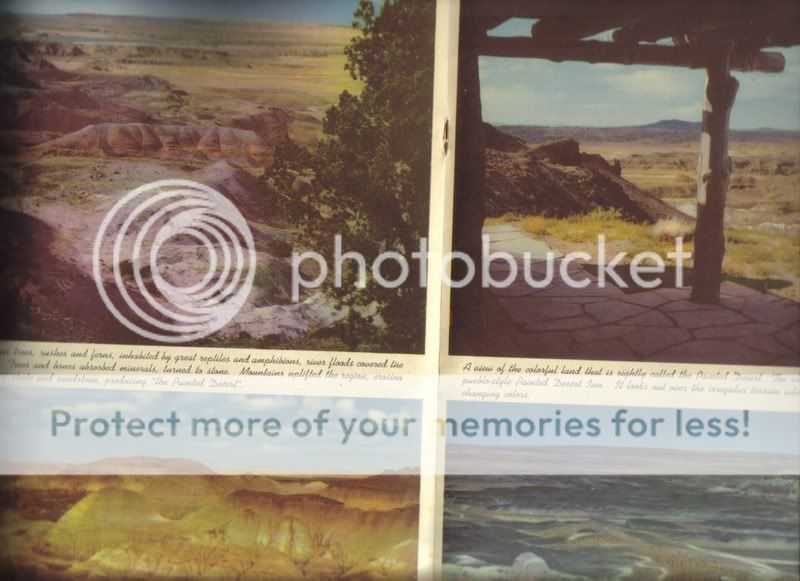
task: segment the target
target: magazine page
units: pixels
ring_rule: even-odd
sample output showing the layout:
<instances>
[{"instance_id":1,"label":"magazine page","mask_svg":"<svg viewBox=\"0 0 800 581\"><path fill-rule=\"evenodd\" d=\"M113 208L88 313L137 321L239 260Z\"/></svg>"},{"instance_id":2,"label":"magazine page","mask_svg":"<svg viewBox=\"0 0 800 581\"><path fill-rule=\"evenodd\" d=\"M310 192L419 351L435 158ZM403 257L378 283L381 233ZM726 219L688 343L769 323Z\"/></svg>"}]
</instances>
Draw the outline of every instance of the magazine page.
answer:
<instances>
[{"instance_id":1,"label":"magazine page","mask_svg":"<svg viewBox=\"0 0 800 581\"><path fill-rule=\"evenodd\" d=\"M425 1L249 2L9 2L2 17L3 167L0 351L2 547L3 578L339 578L381 579L429 577L433 561L435 436L439 325L426 329L426 315L437 310L442 287L428 284L429 255L442 253L442 125L433 130L436 42L447 44L448 4Z\"/></svg>"},{"instance_id":2,"label":"magazine page","mask_svg":"<svg viewBox=\"0 0 800 581\"><path fill-rule=\"evenodd\" d=\"M95 576L124 579L800 579L800 112L800 9L793 0L633 3L621 0L303 0L203 2L8 0L0 11L2 277L0 281L0 568L3 578L68 580Z\"/></svg>"},{"instance_id":3,"label":"magazine page","mask_svg":"<svg viewBox=\"0 0 800 581\"><path fill-rule=\"evenodd\" d=\"M748 3L488 2L463 0L460 5L451 244L452 279L445 294L440 388L438 481L441 516L437 522L437 574L446 579L797 579L800 523L797 507L800 466L800 304L798 300L798 184L796 172L800 141L797 95L799 55L795 36L779 34L784 22L798 22L797 5Z\"/></svg>"}]
</instances>

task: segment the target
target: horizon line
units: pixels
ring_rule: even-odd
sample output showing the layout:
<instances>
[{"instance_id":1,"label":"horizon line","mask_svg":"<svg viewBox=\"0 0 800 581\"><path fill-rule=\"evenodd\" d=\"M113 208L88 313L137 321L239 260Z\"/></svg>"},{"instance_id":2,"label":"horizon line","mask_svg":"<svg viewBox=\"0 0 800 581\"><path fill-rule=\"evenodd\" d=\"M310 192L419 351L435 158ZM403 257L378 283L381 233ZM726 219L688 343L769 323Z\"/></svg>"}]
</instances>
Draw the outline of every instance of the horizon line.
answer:
<instances>
[{"instance_id":1,"label":"horizon line","mask_svg":"<svg viewBox=\"0 0 800 581\"><path fill-rule=\"evenodd\" d=\"M700 125L701 121L690 121L678 119L662 119L653 122L627 125L581 125L547 124L543 123L492 121L484 119L485 122L496 127L532 127L562 129L625 129L648 128L665 121L675 121L690 124ZM760 127L730 127L730 131L747 131L752 132L765 131L785 133L800 133L800 125L796 128Z\"/></svg>"},{"instance_id":2,"label":"horizon line","mask_svg":"<svg viewBox=\"0 0 800 581\"><path fill-rule=\"evenodd\" d=\"M321 21L285 20L255 17L215 16L210 15L204 16L187 16L144 14L130 14L110 12L24 12L15 10L11 8L0 10L0 14L11 14L23 17L49 16L56 17L100 17L133 18L160 20L168 20L196 22L224 22L247 23L263 23L267 22L283 24L337 27L341 28L354 29L351 21Z\"/></svg>"}]
</instances>

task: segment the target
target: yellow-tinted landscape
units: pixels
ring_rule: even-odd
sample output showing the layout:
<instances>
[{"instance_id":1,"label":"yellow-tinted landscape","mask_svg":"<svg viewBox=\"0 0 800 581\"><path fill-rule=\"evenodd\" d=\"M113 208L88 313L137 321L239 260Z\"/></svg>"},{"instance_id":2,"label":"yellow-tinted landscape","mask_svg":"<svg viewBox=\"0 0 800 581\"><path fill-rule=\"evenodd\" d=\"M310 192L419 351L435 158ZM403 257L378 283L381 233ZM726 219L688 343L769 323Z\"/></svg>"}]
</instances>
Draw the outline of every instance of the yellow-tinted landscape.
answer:
<instances>
[{"instance_id":1,"label":"yellow-tinted landscape","mask_svg":"<svg viewBox=\"0 0 800 581\"><path fill-rule=\"evenodd\" d=\"M260 476L157 475L145 476L60 475L8 477L1 479L2 521L0 528L3 578L70 579L96 577L122 579L187 578L248 579L283 578L335 579L399 579L416 577L419 477L390 475L356 478L272 478Z\"/></svg>"}]
</instances>

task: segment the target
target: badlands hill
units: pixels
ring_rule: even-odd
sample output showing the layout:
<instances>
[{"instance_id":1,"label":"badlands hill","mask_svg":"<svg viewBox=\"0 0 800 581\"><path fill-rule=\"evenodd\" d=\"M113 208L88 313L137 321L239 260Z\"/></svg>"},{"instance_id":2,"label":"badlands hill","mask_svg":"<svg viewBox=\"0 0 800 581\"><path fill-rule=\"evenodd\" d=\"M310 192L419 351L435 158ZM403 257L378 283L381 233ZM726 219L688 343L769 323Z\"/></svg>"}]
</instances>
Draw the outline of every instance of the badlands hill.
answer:
<instances>
[{"instance_id":1,"label":"badlands hill","mask_svg":"<svg viewBox=\"0 0 800 581\"><path fill-rule=\"evenodd\" d=\"M100 123L43 144L44 151L49 154L60 154L117 157L150 158L170 160L232 161L241 165L264 166L271 157L271 152L267 144L254 131L214 126L182 125L159 125L139 123Z\"/></svg>"},{"instance_id":2,"label":"badlands hill","mask_svg":"<svg viewBox=\"0 0 800 581\"><path fill-rule=\"evenodd\" d=\"M567 139L533 147L515 137L486 124L487 164L487 212L489 216L498 216L506 213L537 214L549 217L565 217L570 215L588 213L595 209L617 209L625 220L642 223L652 223L664 219L690 220L690 218L622 177L619 162L609 163L601 155L581 153L578 141Z\"/></svg>"},{"instance_id":3,"label":"badlands hill","mask_svg":"<svg viewBox=\"0 0 800 581\"><path fill-rule=\"evenodd\" d=\"M0 574L16 574L26 578L69 579L95 577L135 579L216 577L229 578L399 579L412 578L416 570L416 543L419 514L417 501L398 506L407 493L418 495L419 478L397 476L391 479L357 478L341 479L335 483L323 478L284 480L253 476L39 476L0 479L0 504L7 521L0 535L14 560L0 560ZM387 502L369 507L332 498L324 493L346 487L383 489Z\"/></svg>"},{"instance_id":4,"label":"badlands hill","mask_svg":"<svg viewBox=\"0 0 800 581\"><path fill-rule=\"evenodd\" d=\"M0 209L0 253L4 258L4 283L0 288L0 299L4 307L0 316L0 336L6 339L23 330L30 340L60 339L78 341L88 340L96 328L108 329L112 340L123 343L133 340L134 335L115 321L110 313L97 307L97 290L91 276L74 262L56 254L53 250L58 246L56 233L52 227L40 219L20 212Z\"/></svg>"}]
</instances>

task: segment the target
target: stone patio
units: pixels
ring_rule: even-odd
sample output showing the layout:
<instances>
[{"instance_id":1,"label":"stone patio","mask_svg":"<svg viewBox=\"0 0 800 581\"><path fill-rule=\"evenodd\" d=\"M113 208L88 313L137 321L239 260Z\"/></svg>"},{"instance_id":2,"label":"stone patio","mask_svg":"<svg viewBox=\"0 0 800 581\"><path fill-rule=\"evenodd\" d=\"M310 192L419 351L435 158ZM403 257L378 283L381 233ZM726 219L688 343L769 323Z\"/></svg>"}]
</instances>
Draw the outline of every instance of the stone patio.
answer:
<instances>
[{"instance_id":1,"label":"stone patio","mask_svg":"<svg viewBox=\"0 0 800 581\"><path fill-rule=\"evenodd\" d=\"M604 289L592 284L582 289L569 286L559 277L557 259L553 282L541 290L526 284L521 271L510 287L486 289L484 296L488 342L481 347L485 355L699 363L800 366L800 304L728 281L721 286L721 305L700 305L689 302L690 288L662 288L628 294L607 280ZM521 258L527 250L533 258L531 271L535 280L544 279L548 244L531 238L513 226L485 226L484 233L490 235L490 250L510 252L522 264ZM569 271L575 280L588 279L594 283L598 279L578 264L570 264ZM509 270L508 264L495 261L489 266L496 279Z\"/></svg>"}]
</instances>

